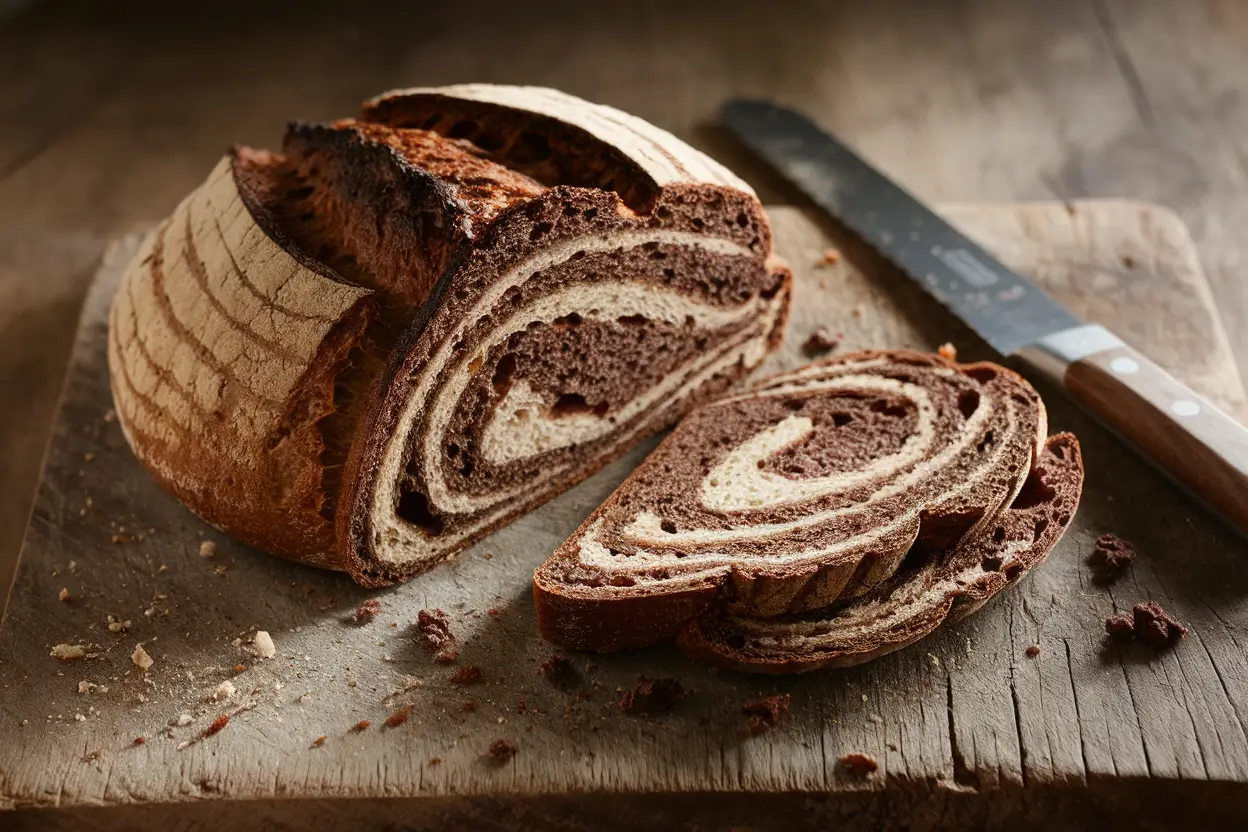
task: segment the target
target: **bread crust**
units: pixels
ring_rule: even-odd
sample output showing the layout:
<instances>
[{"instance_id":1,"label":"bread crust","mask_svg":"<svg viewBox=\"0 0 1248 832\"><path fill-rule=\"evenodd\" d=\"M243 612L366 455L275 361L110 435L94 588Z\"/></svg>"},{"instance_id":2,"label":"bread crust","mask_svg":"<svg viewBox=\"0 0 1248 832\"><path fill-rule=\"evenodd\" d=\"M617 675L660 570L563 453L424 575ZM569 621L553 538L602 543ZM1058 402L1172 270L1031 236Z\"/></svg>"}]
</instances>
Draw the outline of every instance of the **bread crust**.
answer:
<instances>
[{"instance_id":1,"label":"bread crust","mask_svg":"<svg viewBox=\"0 0 1248 832\"><path fill-rule=\"evenodd\" d=\"M212 524L258 548L312 565L346 570L363 585L386 585L418 573L579 481L746 372L779 343L787 315L792 276L771 251L771 230L754 194L732 174L664 132L627 115L550 90L468 85L391 93L369 102L358 118L327 125L291 125L281 154L236 147L149 241L124 274L110 318L109 371L120 421L136 454L164 487ZM480 373L500 375L514 344L540 337L553 323L545 318L498 344L491 318L575 301L577 285L621 285L622 303L660 311L683 303L699 315L691 333L665 318L587 315L582 337L620 341L637 325L677 346L706 337L705 357L726 348L722 371L696 356L671 372L681 381L617 429L584 424L590 415L615 414L629 403L622 395L561 422L554 382L519 368L517 382L500 383L483 416L457 400L437 411L448 383L473 393ZM418 449L425 432L451 429L507 441L501 456L471 458L515 493L466 511L486 474L441 472L448 461ZM497 428L494 409L525 394L544 400L538 456L507 455L515 442L536 441L514 425ZM588 360L564 365L590 375L603 397L631 382ZM568 447L557 444L568 424L590 437ZM464 368L473 345L481 343L483 368ZM663 270L645 258L667 257L678 268ZM714 268L730 275L725 285L711 282ZM573 407L586 399L576 391L566 394ZM601 268L624 276L585 276Z\"/></svg>"}]
</instances>

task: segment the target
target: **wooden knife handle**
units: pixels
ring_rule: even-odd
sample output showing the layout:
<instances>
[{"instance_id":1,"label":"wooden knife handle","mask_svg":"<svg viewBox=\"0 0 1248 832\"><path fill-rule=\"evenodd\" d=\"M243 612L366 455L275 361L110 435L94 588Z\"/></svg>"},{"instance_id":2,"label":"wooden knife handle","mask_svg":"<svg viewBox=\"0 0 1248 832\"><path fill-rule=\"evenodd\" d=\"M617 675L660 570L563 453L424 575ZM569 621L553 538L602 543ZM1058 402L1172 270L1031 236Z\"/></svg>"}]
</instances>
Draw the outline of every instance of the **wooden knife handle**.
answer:
<instances>
[{"instance_id":1,"label":"wooden knife handle","mask_svg":"<svg viewBox=\"0 0 1248 832\"><path fill-rule=\"evenodd\" d=\"M1020 350L1019 359L1058 381L1076 402L1136 446L1144 455L1223 516L1244 534L1248 536L1248 430L1141 354L1099 326L1086 326L1053 336L1038 345Z\"/></svg>"}]
</instances>

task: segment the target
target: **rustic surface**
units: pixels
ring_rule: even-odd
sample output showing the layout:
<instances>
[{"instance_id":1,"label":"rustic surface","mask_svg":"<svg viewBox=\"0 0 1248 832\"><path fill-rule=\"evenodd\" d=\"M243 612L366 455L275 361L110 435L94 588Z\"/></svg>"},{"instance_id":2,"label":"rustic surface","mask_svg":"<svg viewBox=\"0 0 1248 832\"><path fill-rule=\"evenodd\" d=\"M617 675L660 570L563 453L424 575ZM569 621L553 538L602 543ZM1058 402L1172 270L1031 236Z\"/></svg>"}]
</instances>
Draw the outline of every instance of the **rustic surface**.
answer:
<instances>
[{"instance_id":1,"label":"rustic surface","mask_svg":"<svg viewBox=\"0 0 1248 832\"><path fill-rule=\"evenodd\" d=\"M574 656L586 700L552 686L538 671L551 651L536 636L529 582L531 571L628 470L624 460L423 578L375 596L383 610L370 624L352 623L351 612L369 596L343 576L289 565L228 542L161 493L131 458L109 410L103 355L103 310L132 237L113 252L91 295L11 605L0 631L0 798L19 828L50 824L203 828L247 821L277 828L396 823L415 829L473 822L478 828L636 826L648 818L709 827L844 823L919 827L1007 819L1024 824L1154 821L1248 819L1248 743L1240 717L1248 706L1248 679L1242 630L1248 622L1248 549L1055 395L1050 396L1053 429L1074 428L1083 439L1090 477L1075 526L1046 565L971 619L908 650L853 670L776 680L713 672L667 649L603 658ZM1242 414L1245 401L1182 223L1156 206L1111 202L947 209L951 216L1080 311L1089 311L1200 390ZM954 323L868 254L841 240L847 258L835 267L817 267L830 233L792 209L773 209L778 249L792 260L799 279L787 353L772 364L794 364L801 341L819 323L845 335L844 347L957 343L964 359L984 354ZM1193 629L1174 652L1158 656L1105 643L1103 618L1150 597ZM460 688L421 645L413 626L418 609L446 609L463 646L459 666L480 666L484 682ZM692 692L672 715L625 717L615 701L641 674L676 677ZM1096 536L1112 529L1138 542L1142 560L1111 590L1094 583L1086 558ZM769 733L748 738L740 705L781 690L793 694L792 719ZM863 782L837 764L849 751L874 755L881 770ZM278 657L260 661L243 649L255 628L272 632ZM218 734L179 750L221 714L254 703ZM56 643L87 644L93 658L61 663L47 654ZM516 743L515 759L497 765L484 755L499 737ZM145 677L130 661L138 642L156 661ZM410 702L408 723L383 729L385 717ZM227 702L210 699L226 678L238 689ZM108 614L133 623L120 635L107 631ZM200 540L215 541L215 555L200 557ZM80 680L109 686L79 695ZM576 798L588 789L617 795ZM185 712L193 724L169 727Z\"/></svg>"}]
</instances>

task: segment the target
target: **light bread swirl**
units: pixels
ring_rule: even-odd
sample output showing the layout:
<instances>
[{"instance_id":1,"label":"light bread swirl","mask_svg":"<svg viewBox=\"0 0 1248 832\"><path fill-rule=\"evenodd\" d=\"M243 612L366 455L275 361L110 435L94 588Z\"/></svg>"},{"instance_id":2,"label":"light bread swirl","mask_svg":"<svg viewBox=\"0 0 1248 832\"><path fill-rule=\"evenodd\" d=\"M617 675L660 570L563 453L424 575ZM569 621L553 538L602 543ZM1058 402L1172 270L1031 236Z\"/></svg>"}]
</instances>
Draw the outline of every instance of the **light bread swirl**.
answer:
<instances>
[{"instance_id":1,"label":"light bread swirl","mask_svg":"<svg viewBox=\"0 0 1248 832\"><path fill-rule=\"evenodd\" d=\"M771 252L770 228L755 195L729 171L660 130L624 113L546 89L471 85L391 92L367 103L359 118L326 125L291 125L280 154L237 147L152 235L123 278L110 320L110 373L119 419L136 454L160 482L206 520L250 544L297 561L348 571L361 583L376 585L409 578L578 481L747 372L777 345L787 314L791 276Z\"/></svg>"},{"instance_id":2,"label":"light bread swirl","mask_svg":"<svg viewBox=\"0 0 1248 832\"><path fill-rule=\"evenodd\" d=\"M534 575L540 629L546 638L568 647L599 651L641 647L673 638L699 617L714 611L751 619L769 619L870 595L904 566L926 562L989 528L1017 496L1043 444L1047 429L1044 406L1034 389L1013 372L992 364L959 365L940 357L907 351L856 353L769 378L747 393L729 396L695 410Z\"/></svg>"}]
</instances>

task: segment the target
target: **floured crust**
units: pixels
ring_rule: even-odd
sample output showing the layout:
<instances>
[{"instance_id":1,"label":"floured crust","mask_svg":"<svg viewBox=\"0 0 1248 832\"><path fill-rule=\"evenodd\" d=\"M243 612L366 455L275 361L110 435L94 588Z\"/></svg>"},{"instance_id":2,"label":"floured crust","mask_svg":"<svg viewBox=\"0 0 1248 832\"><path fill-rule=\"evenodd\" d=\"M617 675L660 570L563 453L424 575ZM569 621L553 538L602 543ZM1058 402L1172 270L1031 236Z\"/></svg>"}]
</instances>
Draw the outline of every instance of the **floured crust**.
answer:
<instances>
[{"instance_id":1,"label":"floured crust","mask_svg":"<svg viewBox=\"0 0 1248 832\"><path fill-rule=\"evenodd\" d=\"M362 584L386 584L420 572L576 482L746 373L779 343L788 309L790 274L772 254L770 227L755 196L726 170L662 131L627 115L549 90L471 85L392 93L367 104L360 116L328 125L291 125L280 154L239 147L177 210L128 268L112 312L109 365L119 417L136 454L163 484L208 521L260 548L304 562L347 570Z\"/></svg>"},{"instance_id":2,"label":"floured crust","mask_svg":"<svg viewBox=\"0 0 1248 832\"><path fill-rule=\"evenodd\" d=\"M742 671L783 674L859 664L914 643L944 624L961 620L1043 560L1055 546L1071 522L1082 492L1083 466L1078 442L1070 433L1051 436L1017 499L988 524L952 550L898 573L868 595L820 610L767 620L723 614L711 614L693 622L679 636L678 645L691 656L724 667Z\"/></svg>"},{"instance_id":3,"label":"floured crust","mask_svg":"<svg viewBox=\"0 0 1248 832\"><path fill-rule=\"evenodd\" d=\"M675 637L689 622L711 608L760 619L808 610L869 594L909 561L947 550L989 524L1017 495L1048 429L1043 404L1031 386L1009 370L990 364L960 365L939 357L904 350L846 355L764 380L749 393L725 397L692 413L536 573L534 582L540 628L546 638L568 647L600 651L640 647Z\"/></svg>"}]
</instances>

